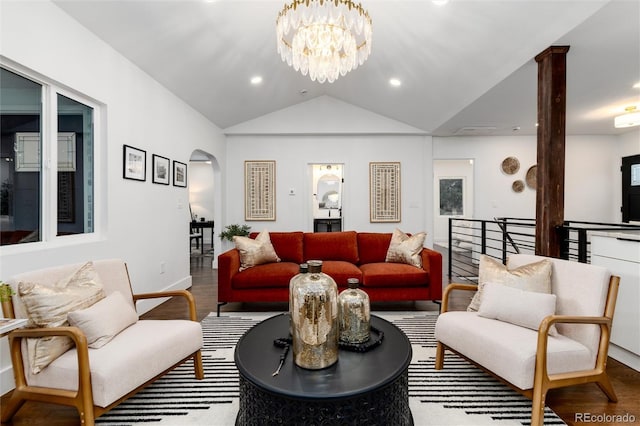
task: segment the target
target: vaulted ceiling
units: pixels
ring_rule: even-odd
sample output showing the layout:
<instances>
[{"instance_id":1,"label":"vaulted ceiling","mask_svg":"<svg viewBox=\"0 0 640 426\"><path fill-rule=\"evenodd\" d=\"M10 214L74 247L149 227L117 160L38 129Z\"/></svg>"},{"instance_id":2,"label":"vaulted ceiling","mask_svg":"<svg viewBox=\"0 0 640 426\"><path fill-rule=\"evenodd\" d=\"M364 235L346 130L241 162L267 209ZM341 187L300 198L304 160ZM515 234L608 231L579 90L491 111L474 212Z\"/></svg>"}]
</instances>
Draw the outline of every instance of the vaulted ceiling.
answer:
<instances>
[{"instance_id":1,"label":"vaulted ceiling","mask_svg":"<svg viewBox=\"0 0 640 426\"><path fill-rule=\"evenodd\" d=\"M442 7L430 1L361 0L373 20L372 54L363 66L332 83L317 84L286 65L276 52L275 20L285 1L205 0L112 1L108 0L54 0L58 6L222 129L325 95L404 123L424 133L443 136L485 134L535 134L537 67L533 57L551 45L569 45L567 81L567 134L619 134L625 130L613 128L613 118L630 105L640 105L640 88L633 88L640 80L640 0L526 0L510 1L488 0L451 0ZM253 86L249 80L256 75L262 76L262 83ZM391 87L389 78L401 79L401 87Z\"/></svg>"}]
</instances>

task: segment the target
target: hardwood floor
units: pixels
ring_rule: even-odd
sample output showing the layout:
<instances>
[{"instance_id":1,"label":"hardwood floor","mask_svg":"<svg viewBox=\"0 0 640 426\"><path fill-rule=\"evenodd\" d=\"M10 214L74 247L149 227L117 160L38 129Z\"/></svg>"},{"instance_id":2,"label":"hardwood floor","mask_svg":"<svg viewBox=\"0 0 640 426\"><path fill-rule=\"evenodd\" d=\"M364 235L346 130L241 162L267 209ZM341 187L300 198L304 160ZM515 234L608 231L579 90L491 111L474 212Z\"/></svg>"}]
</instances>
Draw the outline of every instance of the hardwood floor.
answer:
<instances>
[{"instance_id":1,"label":"hardwood floor","mask_svg":"<svg viewBox=\"0 0 640 426\"><path fill-rule=\"evenodd\" d=\"M630 424L640 424L640 373L610 358L607 369L619 399L619 403L609 403L606 397L595 384L589 384L553 390L547 396L547 404L569 425L583 424L579 418L585 419L586 415L592 416L632 416L636 419ZM191 260L192 288L190 289L197 301L197 314L200 321L211 312L215 312L217 301L217 271L210 268L212 258L208 256L194 256ZM67 426L79 424L79 416L74 408L32 402L28 402L18 411L11 424L18 426L29 425L40 426ZM143 315L143 319L188 318L184 302L179 300L171 300ZM288 305L271 303L257 304L234 304L223 306L222 312L241 311L285 311ZM372 310L437 310L438 306L430 302L377 304L372 306ZM598 422L597 425L621 425L614 417L609 421ZM461 304L468 303L467 299L461 298L455 302ZM4 403L11 393L1 397L0 404ZM443 284L448 283L448 277L443 277ZM418 419L415 426L421 426ZM445 264L442 270L447 271Z\"/></svg>"}]
</instances>

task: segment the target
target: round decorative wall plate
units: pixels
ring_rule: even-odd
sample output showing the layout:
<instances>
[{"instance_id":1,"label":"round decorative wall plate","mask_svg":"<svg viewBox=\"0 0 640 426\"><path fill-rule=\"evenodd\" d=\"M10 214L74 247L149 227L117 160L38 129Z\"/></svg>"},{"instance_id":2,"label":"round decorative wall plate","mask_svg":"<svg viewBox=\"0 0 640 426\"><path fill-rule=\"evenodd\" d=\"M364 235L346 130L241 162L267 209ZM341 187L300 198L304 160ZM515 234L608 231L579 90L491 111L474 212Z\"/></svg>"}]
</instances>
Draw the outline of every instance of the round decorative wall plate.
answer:
<instances>
[{"instance_id":1,"label":"round decorative wall plate","mask_svg":"<svg viewBox=\"0 0 640 426\"><path fill-rule=\"evenodd\" d=\"M537 179L537 165L533 165L527 170L525 179L528 187L535 190L536 189Z\"/></svg>"},{"instance_id":2,"label":"round decorative wall plate","mask_svg":"<svg viewBox=\"0 0 640 426\"><path fill-rule=\"evenodd\" d=\"M503 172L508 175L512 175L514 174L519 170L520 166L519 160L516 158L511 156L506 158L502 161L501 167Z\"/></svg>"},{"instance_id":3,"label":"round decorative wall plate","mask_svg":"<svg viewBox=\"0 0 640 426\"><path fill-rule=\"evenodd\" d=\"M513 182L512 187L513 191L517 193L523 192L525 184L524 183L522 180L517 180Z\"/></svg>"}]
</instances>

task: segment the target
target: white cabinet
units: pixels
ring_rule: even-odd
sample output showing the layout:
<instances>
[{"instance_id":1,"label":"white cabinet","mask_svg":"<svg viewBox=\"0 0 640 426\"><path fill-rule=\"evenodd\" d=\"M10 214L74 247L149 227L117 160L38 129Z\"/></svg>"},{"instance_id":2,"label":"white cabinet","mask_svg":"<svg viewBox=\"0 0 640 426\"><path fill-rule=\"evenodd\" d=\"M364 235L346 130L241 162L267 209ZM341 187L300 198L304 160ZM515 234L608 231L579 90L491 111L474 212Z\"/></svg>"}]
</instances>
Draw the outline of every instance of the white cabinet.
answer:
<instances>
[{"instance_id":1,"label":"white cabinet","mask_svg":"<svg viewBox=\"0 0 640 426\"><path fill-rule=\"evenodd\" d=\"M607 267L613 275L620 276L620 284L613 323L610 352L611 357L635 369L640 371L640 239L637 234L606 234L593 235L591 239L591 264Z\"/></svg>"}]
</instances>

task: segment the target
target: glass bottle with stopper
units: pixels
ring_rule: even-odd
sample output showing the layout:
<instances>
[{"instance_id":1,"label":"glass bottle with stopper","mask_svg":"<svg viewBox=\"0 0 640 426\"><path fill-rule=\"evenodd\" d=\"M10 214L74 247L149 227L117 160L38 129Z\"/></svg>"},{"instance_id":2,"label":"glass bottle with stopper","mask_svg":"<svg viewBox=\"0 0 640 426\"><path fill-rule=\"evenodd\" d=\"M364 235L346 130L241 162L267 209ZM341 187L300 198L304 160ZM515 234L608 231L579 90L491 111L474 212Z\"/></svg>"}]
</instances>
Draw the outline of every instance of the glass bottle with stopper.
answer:
<instances>
[{"instance_id":1,"label":"glass bottle with stopper","mask_svg":"<svg viewBox=\"0 0 640 426\"><path fill-rule=\"evenodd\" d=\"M363 343L369 340L370 336L370 303L369 296L363 290L359 289L359 280L356 278L348 278L348 288L340 293L338 300L339 312L339 323L340 327L339 338L340 342L355 344Z\"/></svg>"}]
</instances>

